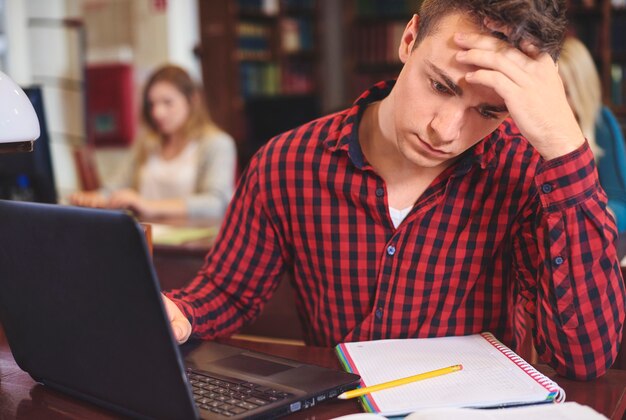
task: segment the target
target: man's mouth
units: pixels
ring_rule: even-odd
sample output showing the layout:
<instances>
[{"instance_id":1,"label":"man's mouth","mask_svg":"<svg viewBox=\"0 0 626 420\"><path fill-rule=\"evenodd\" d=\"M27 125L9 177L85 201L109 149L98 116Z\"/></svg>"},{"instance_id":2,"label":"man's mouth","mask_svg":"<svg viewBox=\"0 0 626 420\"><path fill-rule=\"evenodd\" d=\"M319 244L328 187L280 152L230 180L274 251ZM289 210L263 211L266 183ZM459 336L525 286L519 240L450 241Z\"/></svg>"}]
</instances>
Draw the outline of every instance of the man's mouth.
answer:
<instances>
[{"instance_id":1,"label":"man's mouth","mask_svg":"<svg viewBox=\"0 0 626 420\"><path fill-rule=\"evenodd\" d=\"M418 137L418 140L423 149L424 149L434 155L439 156L446 156L450 154L450 152L445 151L441 149L436 148L430 145L430 144Z\"/></svg>"}]
</instances>

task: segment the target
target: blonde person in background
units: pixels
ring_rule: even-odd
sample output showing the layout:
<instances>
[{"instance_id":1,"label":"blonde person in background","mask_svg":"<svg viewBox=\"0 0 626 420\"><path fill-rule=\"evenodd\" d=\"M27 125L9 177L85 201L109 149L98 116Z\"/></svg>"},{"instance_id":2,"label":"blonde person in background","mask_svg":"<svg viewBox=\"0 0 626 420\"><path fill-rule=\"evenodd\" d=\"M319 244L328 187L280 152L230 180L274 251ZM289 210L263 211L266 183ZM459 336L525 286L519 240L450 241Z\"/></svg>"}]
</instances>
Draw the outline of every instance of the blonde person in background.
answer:
<instances>
[{"instance_id":1,"label":"blonde person in background","mask_svg":"<svg viewBox=\"0 0 626 420\"><path fill-rule=\"evenodd\" d=\"M70 204L91 207L131 209L143 217L151 218L184 216L189 217L222 217L234 190L236 163L236 150L234 140L211 121L195 84L187 72L178 66L166 65L157 69L149 78L143 91L142 120L146 129L144 134L136 141L127 160L104 190L93 192L77 192L70 197Z\"/></svg>"},{"instance_id":2,"label":"blonde person in background","mask_svg":"<svg viewBox=\"0 0 626 420\"><path fill-rule=\"evenodd\" d=\"M574 112L580 126L594 153L600 182L608 197L608 206L616 218L618 230L622 232L626 231L626 151L623 134L620 126L608 107L602 105L602 93L600 79L592 57L585 45L579 40L573 37L569 37L565 40L559 60L559 73L563 81L569 103Z\"/></svg>"}]
</instances>

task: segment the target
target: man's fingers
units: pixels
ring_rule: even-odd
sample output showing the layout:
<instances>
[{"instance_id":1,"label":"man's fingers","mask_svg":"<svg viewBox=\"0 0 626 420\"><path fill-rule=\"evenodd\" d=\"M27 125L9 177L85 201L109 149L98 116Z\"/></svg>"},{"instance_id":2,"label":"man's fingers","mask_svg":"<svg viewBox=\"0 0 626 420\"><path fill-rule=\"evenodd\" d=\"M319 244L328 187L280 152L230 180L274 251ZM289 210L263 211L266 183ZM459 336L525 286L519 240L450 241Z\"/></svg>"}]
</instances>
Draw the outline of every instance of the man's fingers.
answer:
<instances>
[{"instance_id":1,"label":"man's fingers","mask_svg":"<svg viewBox=\"0 0 626 420\"><path fill-rule=\"evenodd\" d=\"M459 61L481 67L497 69L501 71L506 70L512 67L524 68L532 64L533 61L530 55L512 46L506 42L497 39L492 36L477 34L465 34L461 35L457 34L455 41L467 54L461 55L464 59Z\"/></svg>"},{"instance_id":2,"label":"man's fingers","mask_svg":"<svg viewBox=\"0 0 626 420\"><path fill-rule=\"evenodd\" d=\"M162 297L173 334L179 344L186 342L191 334L191 325L187 319L180 310L177 305L164 295Z\"/></svg>"},{"instance_id":3,"label":"man's fingers","mask_svg":"<svg viewBox=\"0 0 626 420\"><path fill-rule=\"evenodd\" d=\"M474 49L491 50L496 51L510 46L507 42L492 35L486 33L470 32L459 32L454 34L454 40L457 45L464 49Z\"/></svg>"},{"instance_id":4,"label":"man's fingers","mask_svg":"<svg viewBox=\"0 0 626 420\"><path fill-rule=\"evenodd\" d=\"M528 40L523 40L520 44L520 48L523 52L531 57L536 58L540 53L540 49L530 41Z\"/></svg>"},{"instance_id":5,"label":"man's fingers","mask_svg":"<svg viewBox=\"0 0 626 420\"><path fill-rule=\"evenodd\" d=\"M509 37L511 32L511 28L506 26L506 25L499 23L487 17L483 21L483 25L488 29L493 32L498 32L502 34L504 36L508 38Z\"/></svg>"},{"instance_id":6,"label":"man's fingers","mask_svg":"<svg viewBox=\"0 0 626 420\"><path fill-rule=\"evenodd\" d=\"M190 335L185 332L183 325L182 327L179 322L175 321L171 323L172 329L174 336L178 343L182 344L182 343L186 342L189 336Z\"/></svg>"}]
</instances>

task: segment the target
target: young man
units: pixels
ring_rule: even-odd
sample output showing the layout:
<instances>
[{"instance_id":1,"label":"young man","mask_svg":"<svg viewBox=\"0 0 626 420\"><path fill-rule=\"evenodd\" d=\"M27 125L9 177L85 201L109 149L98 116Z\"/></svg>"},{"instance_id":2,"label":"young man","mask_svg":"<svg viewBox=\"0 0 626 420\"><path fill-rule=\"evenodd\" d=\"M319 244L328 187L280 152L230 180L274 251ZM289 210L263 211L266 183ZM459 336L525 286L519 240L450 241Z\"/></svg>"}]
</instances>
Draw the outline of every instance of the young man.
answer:
<instances>
[{"instance_id":1,"label":"young man","mask_svg":"<svg viewBox=\"0 0 626 420\"><path fill-rule=\"evenodd\" d=\"M285 272L290 272L309 344L330 346L342 341L458 335L490 331L516 350L523 328L519 321L522 310L531 315L535 344L541 357L564 375L585 380L602 375L615 359L623 325L625 295L614 243L617 235L614 220L606 211L606 197L598 183L593 156L570 109L555 64L565 28L563 1L427 0L406 27L398 53L404 66L396 82L380 83L362 95L352 108L310 123L272 139L252 160L231 203L222 231L199 276L185 288L172 293L165 300L175 335L182 342L190 336L209 338L231 334L258 315Z\"/></svg>"}]
</instances>

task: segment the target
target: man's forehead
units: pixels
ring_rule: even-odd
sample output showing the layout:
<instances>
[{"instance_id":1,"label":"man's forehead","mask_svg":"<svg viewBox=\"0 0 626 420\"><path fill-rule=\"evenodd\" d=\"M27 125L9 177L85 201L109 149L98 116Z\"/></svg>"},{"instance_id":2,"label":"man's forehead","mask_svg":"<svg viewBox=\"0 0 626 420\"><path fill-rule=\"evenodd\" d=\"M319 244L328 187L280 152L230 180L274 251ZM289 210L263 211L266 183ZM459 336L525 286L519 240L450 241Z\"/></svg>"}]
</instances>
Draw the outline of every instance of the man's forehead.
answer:
<instances>
[{"instance_id":1,"label":"man's forehead","mask_svg":"<svg viewBox=\"0 0 626 420\"><path fill-rule=\"evenodd\" d=\"M454 72L455 76L446 69L440 67L426 58L423 61L426 67L434 75L439 79L438 82L442 83L456 96L462 97L467 93L474 98L479 105L489 108L494 112L507 112L507 108L503 100L493 89L478 85L466 84L464 78L464 73L460 72Z\"/></svg>"}]
</instances>

